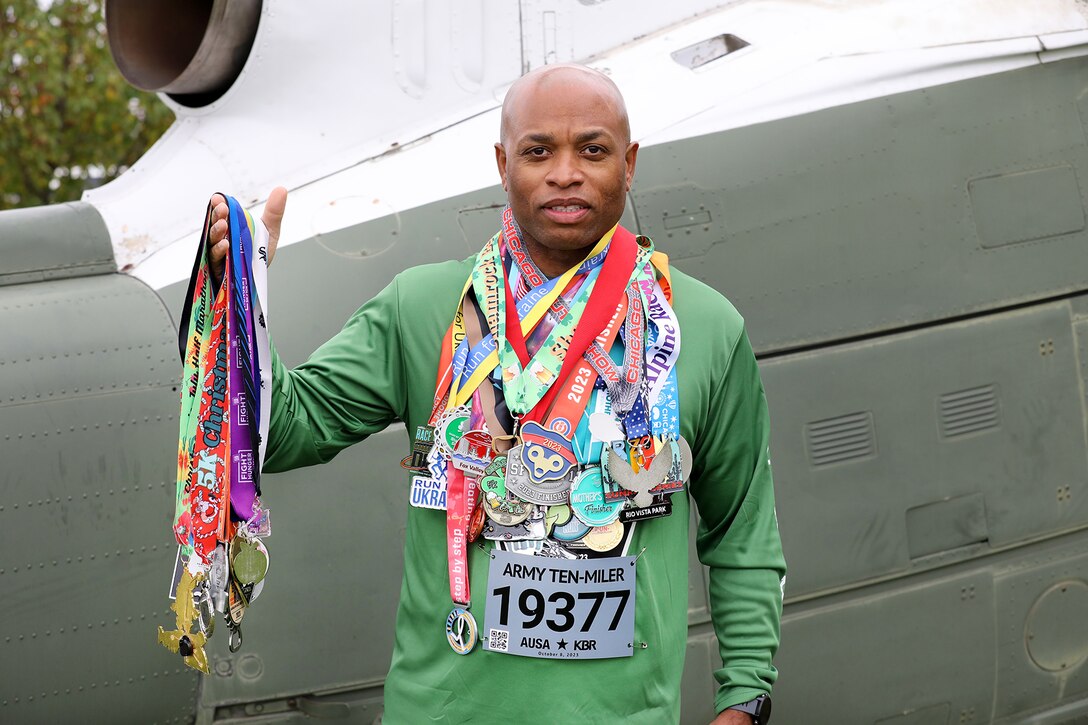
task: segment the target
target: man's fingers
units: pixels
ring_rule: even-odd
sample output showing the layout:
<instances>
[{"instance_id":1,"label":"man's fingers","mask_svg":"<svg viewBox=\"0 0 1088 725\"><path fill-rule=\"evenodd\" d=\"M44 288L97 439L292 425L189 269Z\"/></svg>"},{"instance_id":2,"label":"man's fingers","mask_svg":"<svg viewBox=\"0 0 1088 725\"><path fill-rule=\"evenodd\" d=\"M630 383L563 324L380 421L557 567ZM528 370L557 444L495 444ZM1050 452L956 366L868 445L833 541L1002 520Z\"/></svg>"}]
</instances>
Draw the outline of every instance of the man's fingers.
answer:
<instances>
[{"instance_id":1,"label":"man's fingers","mask_svg":"<svg viewBox=\"0 0 1088 725\"><path fill-rule=\"evenodd\" d=\"M268 198L262 217L262 221L269 233L268 256L268 263L271 264L278 244L282 220L284 214L288 191L281 186L273 189Z\"/></svg>"},{"instance_id":2,"label":"man's fingers","mask_svg":"<svg viewBox=\"0 0 1088 725\"><path fill-rule=\"evenodd\" d=\"M209 230L209 247L214 246L226 237L228 229L228 224L227 220L229 213L229 208L224 197L217 193L212 195L209 203L212 208L211 223Z\"/></svg>"},{"instance_id":3,"label":"man's fingers","mask_svg":"<svg viewBox=\"0 0 1088 725\"><path fill-rule=\"evenodd\" d=\"M211 222L208 233L208 245L211 268L213 277L217 282L222 279L225 266L225 260L230 248L228 236L229 228L229 207L225 198L217 193L211 196L209 202L212 209ZM269 231L268 262L271 263L278 243L280 228L286 204L287 190L283 187L276 187L269 195L261 221Z\"/></svg>"},{"instance_id":4,"label":"man's fingers","mask_svg":"<svg viewBox=\"0 0 1088 725\"><path fill-rule=\"evenodd\" d=\"M224 218L213 223L209 231L209 245L214 246L226 238L229 227L227 222Z\"/></svg>"},{"instance_id":5,"label":"man's fingers","mask_svg":"<svg viewBox=\"0 0 1088 725\"><path fill-rule=\"evenodd\" d=\"M221 276L225 258L229 249L229 241L223 240L211 246L209 252L210 261L212 266L219 274L216 275L217 278Z\"/></svg>"}]
</instances>

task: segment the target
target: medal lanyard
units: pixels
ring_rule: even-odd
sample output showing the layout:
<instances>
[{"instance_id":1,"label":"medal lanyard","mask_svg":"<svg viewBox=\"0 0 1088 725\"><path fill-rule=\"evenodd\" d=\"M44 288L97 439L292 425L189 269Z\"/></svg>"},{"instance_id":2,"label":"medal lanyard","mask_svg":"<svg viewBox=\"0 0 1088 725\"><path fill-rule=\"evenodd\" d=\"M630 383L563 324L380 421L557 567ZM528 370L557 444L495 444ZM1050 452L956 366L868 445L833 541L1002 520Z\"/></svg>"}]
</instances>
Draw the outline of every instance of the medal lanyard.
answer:
<instances>
[{"instance_id":1,"label":"medal lanyard","mask_svg":"<svg viewBox=\"0 0 1088 725\"><path fill-rule=\"evenodd\" d=\"M175 533L180 543L191 546L204 565L208 564L218 542L227 532L230 480L227 462L230 452L229 397L229 359L227 333L231 297L227 281L231 265L228 259L223 280L210 310L205 310L205 320L211 319L209 344L200 350L194 408L187 421L193 427L180 435L192 439L191 454L185 462L186 470L178 482L184 489L179 497L182 501L182 509L175 523Z\"/></svg>"},{"instance_id":2,"label":"medal lanyard","mask_svg":"<svg viewBox=\"0 0 1088 725\"><path fill-rule=\"evenodd\" d=\"M231 295L231 327L227 328L230 359L229 388L231 392L230 399L231 461L234 474L231 481L230 498L233 520L247 522L254 514L254 504L259 490L254 459L255 444L259 436L257 426L260 419L260 398L255 385L259 362L255 342L255 324L251 299L254 287L250 261L252 257L251 219L237 203L230 205L230 246L233 274L223 280Z\"/></svg>"},{"instance_id":3,"label":"medal lanyard","mask_svg":"<svg viewBox=\"0 0 1088 725\"><path fill-rule=\"evenodd\" d=\"M509 285L518 300L531 291L547 283L547 278L524 248L519 230L511 209L508 205L504 210L502 234L506 249L513 264L514 272L511 276L512 280L516 278L516 283L512 281ZM582 268L592 268L602 263L607 250L602 248L597 254L590 257L582 263ZM569 310L563 298L558 297L550 310L561 318Z\"/></svg>"},{"instance_id":4,"label":"medal lanyard","mask_svg":"<svg viewBox=\"0 0 1088 725\"><path fill-rule=\"evenodd\" d=\"M499 305L497 286L505 281L498 258L497 234L478 255L477 267L482 267L489 272L478 275L476 269L465 284L455 318L443 340L431 417L429 422L433 425L442 412L464 404L471 398L472 393L500 362L497 344L472 371L463 382L455 378L453 361L456 350L465 338L464 315L464 298L479 280L481 289L477 289L477 295L483 302L490 326L496 321ZM536 299L518 327L524 341L524 334L532 330L582 267L581 263L554 280L554 284L544 296ZM614 228L602 238L584 261L589 261L606 248L612 237ZM488 291L492 285L496 288Z\"/></svg>"},{"instance_id":5,"label":"medal lanyard","mask_svg":"<svg viewBox=\"0 0 1088 725\"><path fill-rule=\"evenodd\" d=\"M643 370L645 316L636 290L645 280L634 274L627 288L627 294L621 297L615 313L609 323L592 342L571 374L563 381L560 391L546 412L547 428L559 431L567 431L579 424L594 384L599 374L603 377L609 392L610 405L617 405L624 413L631 408L640 389ZM622 369L616 365L607 351L611 348L625 318L625 327L638 331L630 339L630 344L624 349ZM652 253L652 248L640 246L636 269L642 269L652 283L653 274L646 262ZM570 314L565 298L561 296L548 312L553 315L558 307L560 315ZM616 232L614 239L631 234L620 227ZM527 259L525 264L533 264L531 259Z\"/></svg>"},{"instance_id":6,"label":"medal lanyard","mask_svg":"<svg viewBox=\"0 0 1088 725\"><path fill-rule=\"evenodd\" d=\"M573 321L576 327L568 345L557 344L554 348L556 360L561 360L561 366L554 378L536 385L522 397L510 395L504 384L504 393L508 407L514 415L530 420L541 421L572 371L591 343L614 314L618 300L627 284L635 261L637 246L630 234L614 235L618 227L614 227L602 241L610 239L611 245L578 319ZM498 331L497 338L506 340L522 370L519 378L538 375L533 369L542 353L549 353L547 341L534 358L532 367L521 326L518 322L509 286L503 284L503 294L505 301L505 323ZM587 284L583 286L579 296L586 296ZM588 257L595 256L598 250L594 249ZM567 319L574 318L573 312Z\"/></svg>"},{"instance_id":7,"label":"medal lanyard","mask_svg":"<svg viewBox=\"0 0 1088 725\"><path fill-rule=\"evenodd\" d=\"M470 343L467 335L459 344L453 356L453 383L455 391L460 393L454 395L454 406L468 401L466 398L494 368L497 361L497 342L494 335L490 332L474 344ZM552 295L553 290L559 286L562 278L553 278L540 287L531 290L516 302L519 319L527 319L538 304L543 305L546 313L564 300L562 294ZM593 260L589 260L581 265L568 284L568 289L576 286L580 275L587 273L591 276L601 260L593 267ZM546 304L553 296L555 300L549 308ZM491 359L491 352L496 352L496 358ZM483 371L479 376L475 375L478 370ZM462 310L466 298L462 298ZM464 320L463 313L459 319Z\"/></svg>"},{"instance_id":8,"label":"medal lanyard","mask_svg":"<svg viewBox=\"0 0 1088 725\"><path fill-rule=\"evenodd\" d=\"M663 405L675 408L677 404L676 383L676 367L681 347L681 332L679 323L673 310L667 299L667 293L661 285L655 283L650 290L647 303L648 314L653 328L653 338L649 341L647 352L646 383L648 402L658 412L652 417L656 427L670 416L660 415L664 410Z\"/></svg>"},{"instance_id":9,"label":"medal lanyard","mask_svg":"<svg viewBox=\"0 0 1088 725\"><path fill-rule=\"evenodd\" d=\"M625 233L614 236L611 248L576 329L557 379L559 383L565 382L575 367L579 367L584 354L593 340L606 328L606 324L618 314L617 301L622 298L635 266L638 247L631 233L621 230ZM551 386L528 415L530 419L541 420L555 400L562 386L558 384ZM520 343L524 349L523 337Z\"/></svg>"},{"instance_id":10,"label":"medal lanyard","mask_svg":"<svg viewBox=\"0 0 1088 725\"><path fill-rule=\"evenodd\" d=\"M254 313L262 304L253 295L265 289L264 260L254 263L251 219L234 198L228 197L231 254L224 260L224 277L213 299L208 247L212 210L209 206L182 319L186 322L178 337L184 341L184 384L182 388L176 501L174 523L175 536L187 558L195 552L204 566L208 564L218 542L232 539L235 529L232 519L243 522L253 517L259 482L259 451L266 429L260 425L269 416L268 405L262 402L261 364L267 365L270 357L263 313L256 319Z\"/></svg>"},{"instance_id":11,"label":"medal lanyard","mask_svg":"<svg viewBox=\"0 0 1088 725\"><path fill-rule=\"evenodd\" d=\"M208 362L214 363L221 341L227 294L222 284L213 300L206 248L206 241L211 221L211 211L209 207L201 243L201 252L197 255L182 318L186 324L179 332L179 341L184 340L184 370L179 421L180 426L174 526L175 536L186 558L195 552L206 565L215 546L219 525L218 499L205 505L194 516L191 500L199 493L188 484L193 479L208 484L218 491L222 485L223 470L217 466L219 459L216 455L222 436L213 428L205 428L200 424L208 420L211 402L205 386L210 381L214 393L214 381ZM217 410L220 422L224 411L221 403ZM198 470L205 475L197 479Z\"/></svg>"}]
</instances>

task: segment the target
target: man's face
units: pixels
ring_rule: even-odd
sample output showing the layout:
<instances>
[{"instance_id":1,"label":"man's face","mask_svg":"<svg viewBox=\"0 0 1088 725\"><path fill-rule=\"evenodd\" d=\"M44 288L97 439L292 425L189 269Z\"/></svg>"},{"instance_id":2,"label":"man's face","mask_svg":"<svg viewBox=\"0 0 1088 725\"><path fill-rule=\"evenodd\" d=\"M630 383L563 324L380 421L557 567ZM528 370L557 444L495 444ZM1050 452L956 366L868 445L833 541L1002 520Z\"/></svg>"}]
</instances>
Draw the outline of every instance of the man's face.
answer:
<instances>
[{"instance_id":1,"label":"man's face","mask_svg":"<svg viewBox=\"0 0 1088 725\"><path fill-rule=\"evenodd\" d=\"M597 242L620 218L634 171L638 145L629 143L625 117L608 87L585 71L568 70L552 72L519 91L508 106L503 143L496 145L497 162L504 189L531 253L536 246L558 253L580 250Z\"/></svg>"}]
</instances>

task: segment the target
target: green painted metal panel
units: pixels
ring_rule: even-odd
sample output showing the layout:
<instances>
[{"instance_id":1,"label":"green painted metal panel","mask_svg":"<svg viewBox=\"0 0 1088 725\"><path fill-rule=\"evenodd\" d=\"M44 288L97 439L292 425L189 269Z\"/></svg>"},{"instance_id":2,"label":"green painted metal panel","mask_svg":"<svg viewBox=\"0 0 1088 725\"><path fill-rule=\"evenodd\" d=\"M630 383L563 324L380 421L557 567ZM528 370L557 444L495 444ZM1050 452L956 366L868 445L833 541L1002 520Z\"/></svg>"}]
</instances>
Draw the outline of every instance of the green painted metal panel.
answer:
<instances>
[{"instance_id":1,"label":"green painted metal panel","mask_svg":"<svg viewBox=\"0 0 1088 725\"><path fill-rule=\"evenodd\" d=\"M775 661L781 675L774 693L774 721L812 725L884 723L915 723L913 712L952 712L952 722L989 722L995 673L993 586L989 572L971 573L912 582L910 587L882 588L856 598L833 598L810 607L788 609L783 621L782 647ZM924 722L942 723L940 718Z\"/></svg>"},{"instance_id":2,"label":"green painted metal panel","mask_svg":"<svg viewBox=\"0 0 1088 725\"><path fill-rule=\"evenodd\" d=\"M1071 166L1063 164L1049 168L1016 172L972 180L968 186L977 231L982 248L992 248L1044 239L1082 231L1085 226L1083 195L1074 170Z\"/></svg>"},{"instance_id":3,"label":"green painted metal panel","mask_svg":"<svg viewBox=\"0 0 1088 725\"><path fill-rule=\"evenodd\" d=\"M797 596L935 565L943 552L955 557L981 555L994 548L1088 524L1088 462L1081 400L1068 392L1080 389L1080 371L1072 335L1069 302L1060 302L933 328L762 361L761 368L770 403L778 511L789 569L786 596Z\"/></svg>"},{"instance_id":4,"label":"green painted metal panel","mask_svg":"<svg viewBox=\"0 0 1088 725\"><path fill-rule=\"evenodd\" d=\"M106 227L96 208L82 201L63 204L0 212L0 286L105 273L116 271L112 246Z\"/></svg>"},{"instance_id":5,"label":"green painted metal panel","mask_svg":"<svg viewBox=\"0 0 1088 725\"><path fill-rule=\"evenodd\" d=\"M1064 699L1080 700L1088 689L1088 668L1084 665L1088 652L1088 631L1085 627L1084 574L1088 561L1088 540L1083 534L1022 559L995 576L995 605L997 612L997 633L999 653L995 695L996 715L1003 717L1050 707ZM1083 722L1082 711L1081 716L1041 722ZM1063 594L1055 584L1070 584ZM1061 605L1062 598L1069 598L1071 607ZM1050 657L1061 654L1060 660Z\"/></svg>"},{"instance_id":6,"label":"green painted metal panel","mask_svg":"<svg viewBox=\"0 0 1088 725\"><path fill-rule=\"evenodd\" d=\"M976 493L917 506L906 511L906 529L909 556L913 559L976 544L986 543L989 539L985 507L985 495Z\"/></svg>"},{"instance_id":7,"label":"green painted metal panel","mask_svg":"<svg viewBox=\"0 0 1088 725\"><path fill-rule=\"evenodd\" d=\"M143 723L189 717L195 705L197 677L155 642L156 626L173 622L166 597L176 547L170 534L174 481L172 441L177 431L176 346L167 315L155 295L138 281L115 274L0 288L0 492L0 589L3 593L4 615L0 620L0 722L68 722L78 711L87 721Z\"/></svg>"},{"instance_id":8,"label":"green painted metal panel","mask_svg":"<svg viewBox=\"0 0 1088 725\"><path fill-rule=\"evenodd\" d=\"M1088 60L1081 58L876 99L759 125L642 148L632 197L642 233L650 235L678 266L723 292L745 315L756 352L765 353L947 319L1088 288L1088 231L1084 230L1081 179L1088 178L1088 152L1083 121Z\"/></svg>"}]
</instances>

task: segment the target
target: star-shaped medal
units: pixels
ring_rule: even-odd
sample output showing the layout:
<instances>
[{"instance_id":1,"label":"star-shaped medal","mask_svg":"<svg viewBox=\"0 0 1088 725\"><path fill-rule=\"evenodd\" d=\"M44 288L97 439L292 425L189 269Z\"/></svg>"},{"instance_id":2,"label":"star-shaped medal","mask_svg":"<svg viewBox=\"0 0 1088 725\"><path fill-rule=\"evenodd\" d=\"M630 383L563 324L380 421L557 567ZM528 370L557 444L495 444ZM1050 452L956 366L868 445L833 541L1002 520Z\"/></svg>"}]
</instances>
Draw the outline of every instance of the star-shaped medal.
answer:
<instances>
[{"instance_id":1,"label":"star-shaped medal","mask_svg":"<svg viewBox=\"0 0 1088 725\"><path fill-rule=\"evenodd\" d=\"M207 636L198 629L194 634L193 630L199 616L193 597L193 592L197 584L203 579L203 575L194 575L185 567L177 588L175 601L170 607L176 614L176 631L165 631L162 626L158 627L158 642L171 651L182 655L185 665L210 675L207 656L204 650Z\"/></svg>"}]
</instances>

